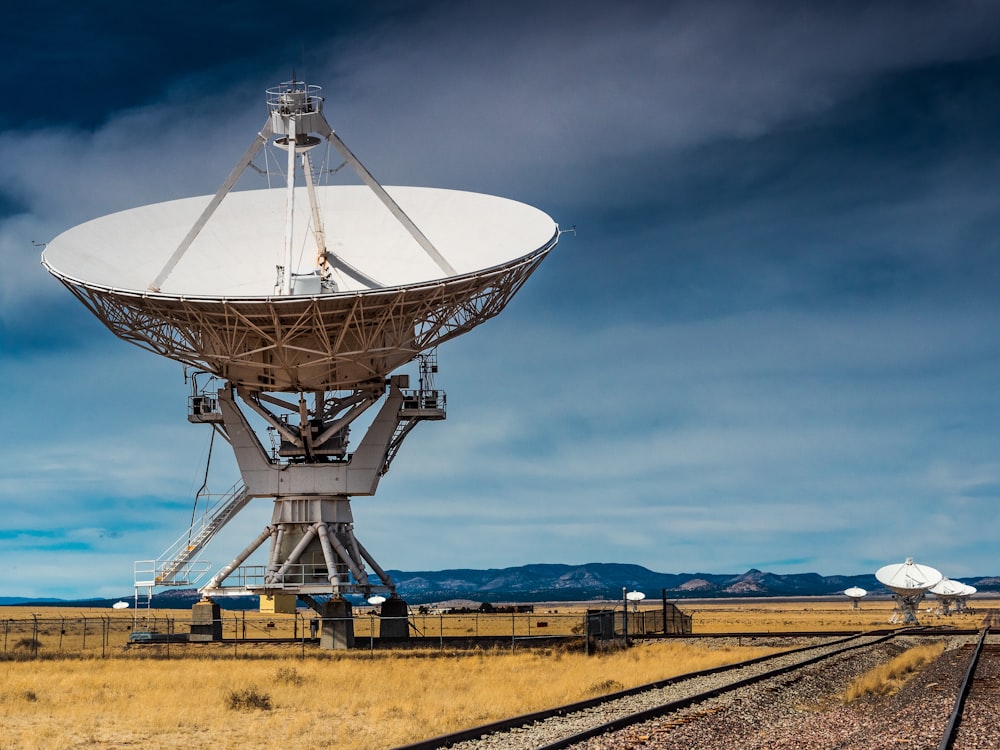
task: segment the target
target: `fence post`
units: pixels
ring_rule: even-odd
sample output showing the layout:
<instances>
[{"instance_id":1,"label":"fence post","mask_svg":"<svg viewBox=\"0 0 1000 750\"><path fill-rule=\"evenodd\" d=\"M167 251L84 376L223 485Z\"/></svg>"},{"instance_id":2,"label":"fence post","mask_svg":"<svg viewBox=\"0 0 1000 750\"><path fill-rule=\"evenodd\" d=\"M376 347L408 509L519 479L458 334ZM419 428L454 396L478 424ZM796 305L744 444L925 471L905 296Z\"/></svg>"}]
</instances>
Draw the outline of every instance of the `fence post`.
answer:
<instances>
[{"instance_id":1,"label":"fence post","mask_svg":"<svg viewBox=\"0 0 1000 750\"><path fill-rule=\"evenodd\" d=\"M623 612L623 642L627 647L628 643L628 628L627 617L628 613L627 602L627 587L623 587L622 590Z\"/></svg>"},{"instance_id":2,"label":"fence post","mask_svg":"<svg viewBox=\"0 0 1000 750\"><path fill-rule=\"evenodd\" d=\"M37 614L33 612L32 616L33 620L33 654L35 658L37 658L38 652L38 625Z\"/></svg>"}]
</instances>

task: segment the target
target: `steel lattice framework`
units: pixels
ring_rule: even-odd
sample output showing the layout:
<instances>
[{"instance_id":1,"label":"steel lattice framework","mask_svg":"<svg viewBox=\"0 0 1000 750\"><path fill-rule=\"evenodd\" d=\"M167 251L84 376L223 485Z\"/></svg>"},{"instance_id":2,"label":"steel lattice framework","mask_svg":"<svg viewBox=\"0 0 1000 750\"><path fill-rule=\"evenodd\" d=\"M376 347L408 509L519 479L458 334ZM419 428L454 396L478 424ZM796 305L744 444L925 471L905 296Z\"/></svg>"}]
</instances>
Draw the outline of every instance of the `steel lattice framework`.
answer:
<instances>
[{"instance_id":1,"label":"steel lattice framework","mask_svg":"<svg viewBox=\"0 0 1000 750\"><path fill-rule=\"evenodd\" d=\"M183 297L124 291L76 281L49 267L50 271L118 337L156 353L212 373L238 386L259 390L295 392L344 389L386 375L428 349L461 334L501 312L558 240L558 232L539 250L502 266L435 282L353 293L297 297L239 299Z\"/></svg>"}]
</instances>

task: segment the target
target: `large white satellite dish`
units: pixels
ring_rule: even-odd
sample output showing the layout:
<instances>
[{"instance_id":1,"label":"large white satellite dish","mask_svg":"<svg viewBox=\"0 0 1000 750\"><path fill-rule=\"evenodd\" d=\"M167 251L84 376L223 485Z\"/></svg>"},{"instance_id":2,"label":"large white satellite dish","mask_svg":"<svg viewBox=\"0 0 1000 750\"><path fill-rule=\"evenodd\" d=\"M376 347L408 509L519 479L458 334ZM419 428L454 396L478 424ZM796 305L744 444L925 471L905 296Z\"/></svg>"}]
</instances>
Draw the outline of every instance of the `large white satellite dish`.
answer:
<instances>
[{"instance_id":1,"label":"large white satellite dish","mask_svg":"<svg viewBox=\"0 0 1000 750\"><path fill-rule=\"evenodd\" d=\"M445 419L445 392L435 389L436 346L499 314L559 240L559 226L541 210L503 197L425 187L382 186L326 122L319 87L293 80L267 90L265 124L216 194L143 206L96 219L63 232L46 246L42 264L120 338L189 366L222 382L212 390L193 384L188 420L212 425L233 445L243 482L156 560L136 564L136 586L187 585L205 573L198 556L215 533L254 497L274 498L272 522L250 545L200 589L204 595L294 593L317 610L341 647L351 639L346 594L388 594L382 614L407 611L391 578L355 536L349 498L373 494L404 439L419 421ZM236 182L265 148L278 152L283 187L233 192ZM380 409L358 443L348 433L360 415L380 401ZM321 185L321 178L339 170L349 165L361 185ZM414 359L420 362L418 388L410 389L408 374L391 374ZM310 154L324 149L342 163L334 169L320 168ZM243 565L267 541L271 549L265 566ZM269 439L262 440L244 408L263 420ZM403 635L408 632L405 617L385 619Z\"/></svg>"},{"instance_id":2,"label":"large white satellite dish","mask_svg":"<svg viewBox=\"0 0 1000 750\"><path fill-rule=\"evenodd\" d=\"M908 558L902 563L886 565L876 571L875 576L880 583L892 592L897 603L897 610L893 617L893 621L900 620L905 624L918 624L916 616L916 608L928 590L940 581L943 576L939 571L931 567L914 563L912 558Z\"/></svg>"}]
</instances>

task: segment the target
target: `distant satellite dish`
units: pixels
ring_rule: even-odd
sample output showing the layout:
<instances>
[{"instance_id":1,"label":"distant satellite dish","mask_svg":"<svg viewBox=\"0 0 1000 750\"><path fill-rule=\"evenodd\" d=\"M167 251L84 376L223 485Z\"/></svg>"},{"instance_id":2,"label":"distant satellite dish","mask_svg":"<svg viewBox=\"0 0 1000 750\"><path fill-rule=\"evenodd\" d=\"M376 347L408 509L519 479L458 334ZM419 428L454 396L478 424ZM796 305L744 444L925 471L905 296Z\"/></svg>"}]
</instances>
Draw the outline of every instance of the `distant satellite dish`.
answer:
<instances>
[{"instance_id":1,"label":"distant satellite dish","mask_svg":"<svg viewBox=\"0 0 1000 750\"><path fill-rule=\"evenodd\" d=\"M380 595L376 595L367 599L368 603L374 606L378 606L386 601L385 597Z\"/></svg>"},{"instance_id":2,"label":"distant satellite dish","mask_svg":"<svg viewBox=\"0 0 1000 750\"><path fill-rule=\"evenodd\" d=\"M963 597L968 596L967 591L969 587L965 584L946 577L928 590L937 598L941 605L940 614L947 615L951 615L951 606L954 602L958 610L958 600Z\"/></svg>"},{"instance_id":3,"label":"distant satellite dish","mask_svg":"<svg viewBox=\"0 0 1000 750\"><path fill-rule=\"evenodd\" d=\"M626 599L633 602L637 602L641 601L647 597L643 592L635 591L631 591L626 594Z\"/></svg>"},{"instance_id":4,"label":"distant satellite dish","mask_svg":"<svg viewBox=\"0 0 1000 750\"><path fill-rule=\"evenodd\" d=\"M860 599L867 595L868 592L864 589L857 586L846 589L844 592L845 595L852 599L852 609L855 610L859 609L859 605Z\"/></svg>"},{"instance_id":5,"label":"distant satellite dish","mask_svg":"<svg viewBox=\"0 0 1000 750\"><path fill-rule=\"evenodd\" d=\"M948 578L941 578L943 579L928 590L939 597L955 597L963 594L965 588L965 584Z\"/></svg>"},{"instance_id":6,"label":"distant satellite dish","mask_svg":"<svg viewBox=\"0 0 1000 750\"><path fill-rule=\"evenodd\" d=\"M927 591L940 582L943 577L939 571L930 567L914 563L912 558L907 558L903 563L884 566L875 573L877 580L894 594L898 606L889 622L901 621L905 624L919 625L916 616L916 607L924 597Z\"/></svg>"},{"instance_id":7,"label":"distant satellite dish","mask_svg":"<svg viewBox=\"0 0 1000 750\"><path fill-rule=\"evenodd\" d=\"M907 558L903 563L887 565L879 569L875 574L878 581L891 591L903 595L908 595L918 592L925 592L942 580L943 576L937 569L914 563L912 558Z\"/></svg>"},{"instance_id":8,"label":"distant satellite dish","mask_svg":"<svg viewBox=\"0 0 1000 750\"><path fill-rule=\"evenodd\" d=\"M126 609L129 607L129 603L125 601L118 601L112 605L112 608L118 610Z\"/></svg>"},{"instance_id":9,"label":"distant satellite dish","mask_svg":"<svg viewBox=\"0 0 1000 750\"><path fill-rule=\"evenodd\" d=\"M977 588L967 584L962 584L963 588L963 593L956 599L956 611L961 612L965 612L967 608L967 601L969 597L977 593Z\"/></svg>"}]
</instances>

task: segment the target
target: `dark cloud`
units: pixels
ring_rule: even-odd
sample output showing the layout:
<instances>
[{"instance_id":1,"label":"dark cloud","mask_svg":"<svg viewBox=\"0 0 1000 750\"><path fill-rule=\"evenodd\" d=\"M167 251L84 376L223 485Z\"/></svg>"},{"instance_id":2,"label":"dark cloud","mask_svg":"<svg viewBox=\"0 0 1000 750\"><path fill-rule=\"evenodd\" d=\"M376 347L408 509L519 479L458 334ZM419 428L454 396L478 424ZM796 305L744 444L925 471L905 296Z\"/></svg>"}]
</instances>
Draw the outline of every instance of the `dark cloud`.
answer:
<instances>
[{"instance_id":1,"label":"dark cloud","mask_svg":"<svg viewBox=\"0 0 1000 750\"><path fill-rule=\"evenodd\" d=\"M376 556L397 567L495 566L528 562L587 562L592 554L662 569L740 570L752 565L863 573L898 543L898 517L923 519L907 550L955 575L991 572L988 497L1000 483L995 454L1000 350L994 343L1000 214L994 193L1000 119L1000 5L969 2L679 2L563 3L411 2L310 5L302 27L289 30L272 4L213 2L193 15L156 2L122 13L108 0L56 11L52 2L24 6L2 32L7 80L24 82L31 100L8 94L0 104L0 253L0 346L9 392L4 411L20 431L0 483L8 529L37 528L37 507L56 509L90 531L66 543L116 539L113 554L86 553L104 575L130 586L131 554L154 554L176 536L202 469L198 427L185 423L180 367L117 342L40 267L35 246L79 221L133 205L214 190L262 123L263 89L298 72L325 87L328 114L338 131L383 181L484 190L537 204L578 236L565 238L501 317L441 349L442 379L451 407L447 423L418 431L381 486L378 502L357 501L359 533ZM52 553L51 588L91 586L97 572L67 584L62 572L79 559ZM240 518L225 557L267 522ZM946 528L967 523L959 541L932 529L938 519Z\"/></svg>"}]
</instances>

